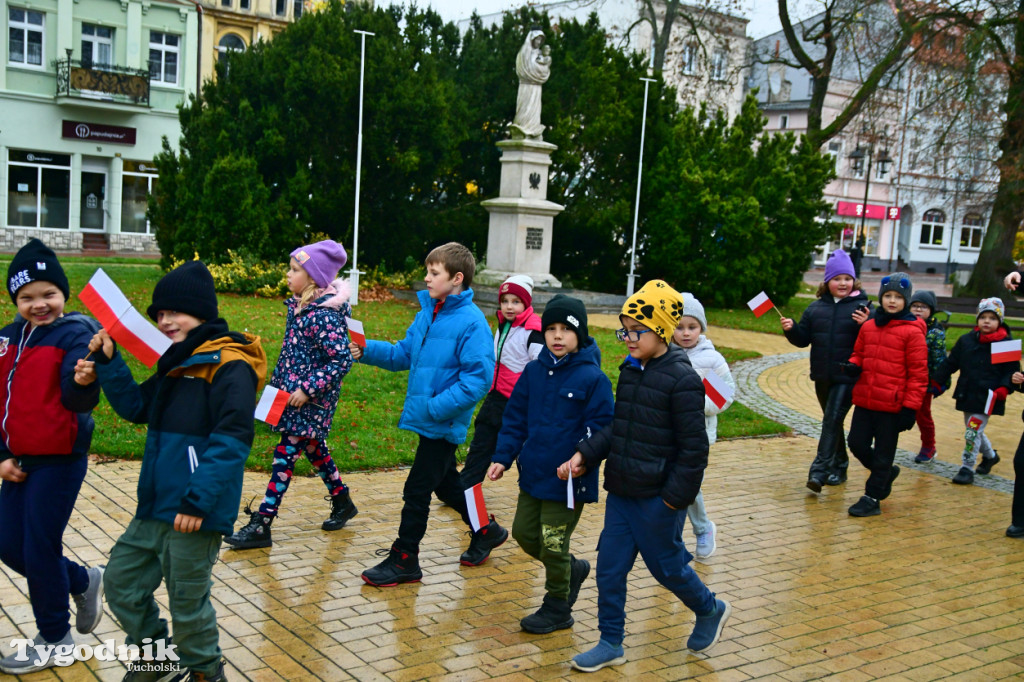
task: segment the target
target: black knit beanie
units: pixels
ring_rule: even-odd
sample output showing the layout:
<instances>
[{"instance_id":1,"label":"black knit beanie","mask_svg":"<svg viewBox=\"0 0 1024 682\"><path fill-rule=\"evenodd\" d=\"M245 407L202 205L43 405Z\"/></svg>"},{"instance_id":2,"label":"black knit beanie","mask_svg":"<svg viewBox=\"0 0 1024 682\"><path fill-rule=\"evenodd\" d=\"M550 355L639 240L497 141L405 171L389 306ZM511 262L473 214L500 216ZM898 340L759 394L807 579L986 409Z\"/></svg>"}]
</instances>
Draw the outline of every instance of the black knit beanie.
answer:
<instances>
[{"instance_id":1,"label":"black knit beanie","mask_svg":"<svg viewBox=\"0 0 1024 682\"><path fill-rule=\"evenodd\" d=\"M576 333L581 348L589 343L589 337L587 315L585 307L581 300L561 294L556 294L546 305L542 317L542 331L547 329L549 325L560 322Z\"/></svg>"},{"instance_id":2,"label":"black knit beanie","mask_svg":"<svg viewBox=\"0 0 1024 682\"><path fill-rule=\"evenodd\" d=\"M63 294L66 301L69 297L70 292L68 280L65 273L53 251L37 238L33 238L19 250L10 263L7 274L9 293L13 302L19 288L34 281L43 281L53 283Z\"/></svg>"},{"instance_id":3,"label":"black knit beanie","mask_svg":"<svg viewBox=\"0 0 1024 682\"><path fill-rule=\"evenodd\" d=\"M208 321L218 318L218 303L212 276L203 261L193 260L185 263L166 274L156 285L153 292L152 303L147 309L148 316L156 321L158 312L162 310L182 312L193 316L203 321Z\"/></svg>"}]
</instances>

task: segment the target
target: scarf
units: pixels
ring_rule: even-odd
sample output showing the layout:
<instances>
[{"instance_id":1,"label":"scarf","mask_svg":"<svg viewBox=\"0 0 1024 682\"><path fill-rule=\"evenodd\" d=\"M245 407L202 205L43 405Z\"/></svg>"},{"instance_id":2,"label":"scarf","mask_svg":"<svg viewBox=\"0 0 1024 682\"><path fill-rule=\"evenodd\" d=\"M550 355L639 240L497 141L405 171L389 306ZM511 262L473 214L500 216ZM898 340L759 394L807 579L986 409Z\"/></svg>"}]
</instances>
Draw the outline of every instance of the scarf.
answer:
<instances>
[{"instance_id":1,"label":"scarf","mask_svg":"<svg viewBox=\"0 0 1024 682\"><path fill-rule=\"evenodd\" d=\"M221 317L206 322L189 331L186 337L183 341L175 343L159 358L157 365L157 375L162 378L171 370L178 366L194 354L197 349L205 342L224 335L230 331L227 324Z\"/></svg>"}]
</instances>

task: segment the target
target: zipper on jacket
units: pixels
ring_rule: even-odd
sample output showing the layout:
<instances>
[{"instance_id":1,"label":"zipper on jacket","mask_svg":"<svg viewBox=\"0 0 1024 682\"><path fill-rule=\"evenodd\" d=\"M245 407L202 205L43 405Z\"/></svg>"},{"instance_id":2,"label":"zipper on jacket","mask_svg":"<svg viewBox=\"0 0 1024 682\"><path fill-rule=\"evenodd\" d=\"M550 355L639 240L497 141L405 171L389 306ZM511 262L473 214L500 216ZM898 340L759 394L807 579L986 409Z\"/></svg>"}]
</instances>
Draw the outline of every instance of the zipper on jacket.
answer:
<instances>
[{"instance_id":1,"label":"zipper on jacket","mask_svg":"<svg viewBox=\"0 0 1024 682\"><path fill-rule=\"evenodd\" d=\"M8 376L7 385L7 395L4 409L5 409L3 422L0 426L3 432L4 442L10 452L9 433L6 428L7 420L9 416L9 408L11 397L11 387L13 382L14 374L22 353L36 327L32 325L27 336L22 328L22 339L19 343L13 366ZM26 320L26 326L30 326L28 322Z\"/></svg>"},{"instance_id":2,"label":"zipper on jacket","mask_svg":"<svg viewBox=\"0 0 1024 682\"><path fill-rule=\"evenodd\" d=\"M625 450L627 453L630 451L632 435L632 428L634 421L634 416L637 403L636 396L643 382L646 371L644 367L636 368L641 374L640 379L637 385L631 404L625 444Z\"/></svg>"}]
</instances>

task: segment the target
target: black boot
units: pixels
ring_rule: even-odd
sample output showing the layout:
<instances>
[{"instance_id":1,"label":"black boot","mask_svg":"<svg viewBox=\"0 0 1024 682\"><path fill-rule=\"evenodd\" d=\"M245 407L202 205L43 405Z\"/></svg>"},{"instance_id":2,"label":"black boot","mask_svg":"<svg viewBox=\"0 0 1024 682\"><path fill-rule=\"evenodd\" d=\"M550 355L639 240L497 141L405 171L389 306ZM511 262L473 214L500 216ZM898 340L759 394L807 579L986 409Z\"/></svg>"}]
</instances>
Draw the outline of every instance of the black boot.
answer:
<instances>
[{"instance_id":1,"label":"black boot","mask_svg":"<svg viewBox=\"0 0 1024 682\"><path fill-rule=\"evenodd\" d=\"M388 587L409 582L419 582L422 578L422 572L419 567L417 553L404 551L395 544L390 550L381 549L376 552L379 557L387 553L387 558L377 565L363 572L361 577L367 584L378 587Z\"/></svg>"},{"instance_id":2,"label":"black boot","mask_svg":"<svg viewBox=\"0 0 1024 682\"><path fill-rule=\"evenodd\" d=\"M556 630L570 628L575 623L571 613L571 608L568 601L545 594L542 605L538 611L522 619L520 623L522 630L535 634L546 634Z\"/></svg>"},{"instance_id":3,"label":"black boot","mask_svg":"<svg viewBox=\"0 0 1024 682\"><path fill-rule=\"evenodd\" d=\"M322 530L327 531L334 531L342 529L350 519L357 515L358 511L354 504L352 503L348 488L336 495L324 497L331 501L331 512L329 518L322 523Z\"/></svg>"},{"instance_id":4,"label":"black boot","mask_svg":"<svg viewBox=\"0 0 1024 682\"><path fill-rule=\"evenodd\" d=\"M590 573L591 567L588 561L576 558L570 554L571 560L570 587L568 599L568 604L571 608L577 601L582 584Z\"/></svg>"},{"instance_id":5,"label":"black boot","mask_svg":"<svg viewBox=\"0 0 1024 682\"><path fill-rule=\"evenodd\" d=\"M248 505L245 509L245 513L250 514L250 521L231 536L225 537L224 542L236 549L243 549L269 547L272 545L271 534L271 525L275 517L261 514L257 511L253 513Z\"/></svg>"},{"instance_id":6,"label":"black boot","mask_svg":"<svg viewBox=\"0 0 1024 682\"><path fill-rule=\"evenodd\" d=\"M496 548L505 542L509 535L508 530L500 526L491 514L489 524L472 534L469 548L460 556L460 564L468 566L478 566L486 562L492 549Z\"/></svg>"}]
</instances>

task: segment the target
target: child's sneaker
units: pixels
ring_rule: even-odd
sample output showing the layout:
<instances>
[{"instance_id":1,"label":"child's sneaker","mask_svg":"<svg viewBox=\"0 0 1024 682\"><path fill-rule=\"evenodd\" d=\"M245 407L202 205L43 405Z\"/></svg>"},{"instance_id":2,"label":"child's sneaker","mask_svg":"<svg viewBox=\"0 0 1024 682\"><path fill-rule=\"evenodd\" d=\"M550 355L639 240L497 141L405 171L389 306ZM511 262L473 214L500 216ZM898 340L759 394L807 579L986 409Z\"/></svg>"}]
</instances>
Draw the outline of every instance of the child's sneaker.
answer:
<instances>
[{"instance_id":1,"label":"child's sneaker","mask_svg":"<svg viewBox=\"0 0 1024 682\"><path fill-rule=\"evenodd\" d=\"M956 475L951 479L953 484L964 485L969 485L973 483L974 477L974 472L968 467L962 466Z\"/></svg>"},{"instance_id":2,"label":"child's sneaker","mask_svg":"<svg viewBox=\"0 0 1024 682\"><path fill-rule=\"evenodd\" d=\"M718 642L725 624L731 613L731 605L724 600L715 599L715 609L711 614L704 616L697 615L694 629L687 641L687 648L694 652L704 652L711 648Z\"/></svg>"},{"instance_id":3,"label":"child's sneaker","mask_svg":"<svg viewBox=\"0 0 1024 682\"><path fill-rule=\"evenodd\" d=\"M607 666L618 665L626 662L622 645L612 645L602 638L593 648L586 652L579 654L573 658L571 664L573 668L585 672L595 672Z\"/></svg>"},{"instance_id":4,"label":"child's sneaker","mask_svg":"<svg viewBox=\"0 0 1024 682\"><path fill-rule=\"evenodd\" d=\"M988 475L994 465L998 463L1000 459L997 452L994 451L994 454L992 458L982 457L974 472L980 475Z\"/></svg>"},{"instance_id":5,"label":"child's sneaker","mask_svg":"<svg viewBox=\"0 0 1024 682\"><path fill-rule=\"evenodd\" d=\"M932 447L933 448L921 448L914 461L917 463L927 463L933 461L936 454L936 448Z\"/></svg>"},{"instance_id":6,"label":"child's sneaker","mask_svg":"<svg viewBox=\"0 0 1024 682\"><path fill-rule=\"evenodd\" d=\"M460 564L467 566L478 566L486 562L491 551L505 542L509 535L508 530L500 526L491 514L488 525L473 533L471 539L469 547L460 557Z\"/></svg>"},{"instance_id":7,"label":"child's sneaker","mask_svg":"<svg viewBox=\"0 0 1024 682\"><path fill-rule=\"evenodd\" d=\"M866 495L848 509L848 514L855 517L864 517L877 515L881 515L880 505L878 501Z\"/></svg>"},{"instance_id":8,"label":"child's sneaker","mask_svg":"<svg viewBox=\"0 0 1024 682\"><path fill-rule=\"evenodd\" d=\"M81 634L89 634L95 630L103 616L102 600L103 590L103 576L105 565L87 569L89 580L87 588L82 594L71 595L76 607L76 629Z\"/></svg>"},{"instance_id":9,"label":"child's sneaker","mask_svg":"<svg viewBox=\"0 0 1024 682\"><path fill-rule=\"evenodd\" d=\"M361 577L367 584L378 587L389 587L408 582L419 582L422 578L422 572L419 567L417 554L400 550L396 544L389 550L381 549L376 552L378 556L388 555L384 561L362 573Z\"/></svg>"},{"instance_id":10,"label":"child's sneaker","mask_svg":"<svg viewBox=\"0 0 1024 682\"><path fill-rule=\"evenodd\" d=\"M0 660L0 672L15 675L28 674L56 666L56 654L67 655L72 653L75 647L75 643L69 630L63 639L55 643L47 643L40 633L35 636L32 647L25 650L25 656L19 657L19 650ZM44 647L54 647L45 660L37 653L36 648L40 649Z\"/></svg>"},{"instance_id":11,"label":"child's sneaker","mask_svg":"<svg viewBox=\"0 0 1024 682\"><path fill-rule=\"evenodd\" d=\"M710 531L697 535L695 556L699 559L704 559L713 555L717 548L716 541L716 525L710 521Z\"/></svg>"}]
</instances>

